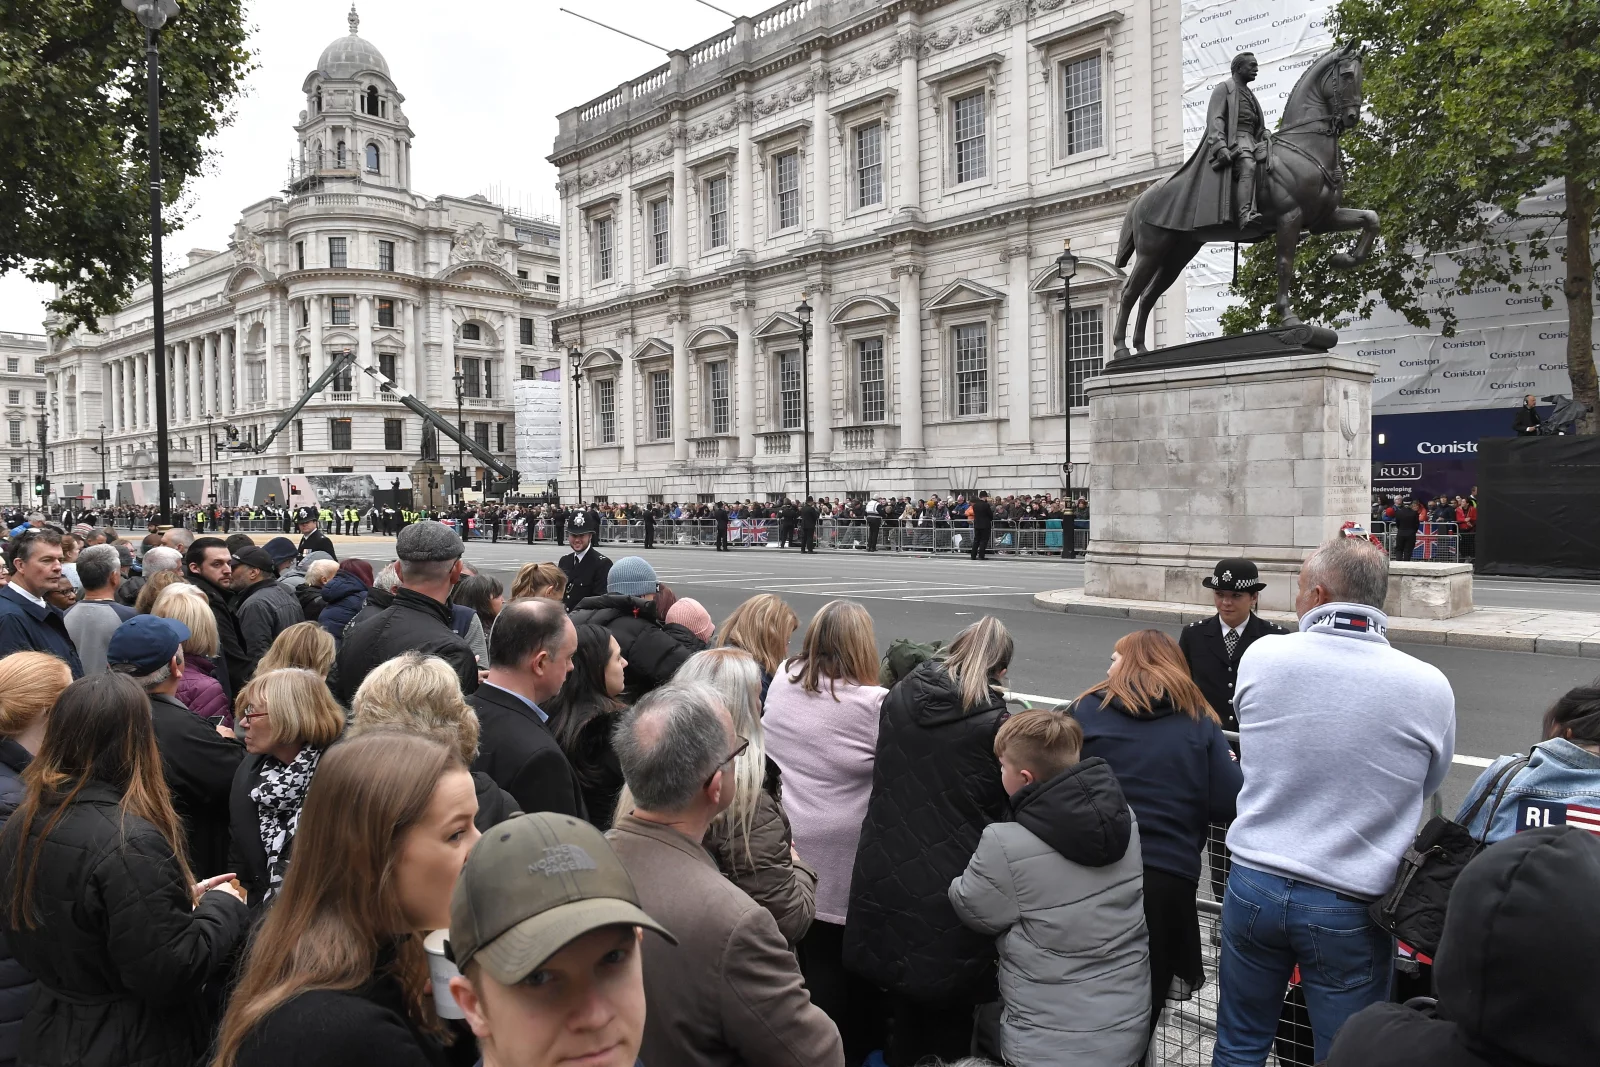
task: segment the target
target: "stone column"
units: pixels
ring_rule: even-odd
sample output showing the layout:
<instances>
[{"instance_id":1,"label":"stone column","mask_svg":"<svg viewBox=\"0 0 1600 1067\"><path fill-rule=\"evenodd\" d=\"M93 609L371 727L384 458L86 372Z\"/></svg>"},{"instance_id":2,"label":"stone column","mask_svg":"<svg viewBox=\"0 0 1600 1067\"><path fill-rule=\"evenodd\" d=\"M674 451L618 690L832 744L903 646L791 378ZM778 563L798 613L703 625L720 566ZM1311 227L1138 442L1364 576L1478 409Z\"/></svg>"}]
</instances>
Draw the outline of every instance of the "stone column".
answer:
<instances>
[{"instance_id":1,"label":"stone column","mask_svg":"<svg viewBox=\"0 0 1600 1067\"><path fill-rule=\"evenodd\" d=\"M264 394L268 406L275 404L285 407L291 402L286 398L292 388L295 398L299 396L299 390L293 386L298 377L298 368L292 365L297 362L293 340L295 333L291 330L285 334L288 351L288 366L279 366L277 348L279 332L278 307L275 301L269 301L264 316ZM316 336L320 347L320 324ZM320 318L314 316L313 321L320 323Z\"/></svg>"},{"instance_id":2,"label":"stone column","mask_svg":"<svg viewBox=\"0 0 1600 1067\"><path fill-rule=\"evenodd\" d=\"M188 379L189 395L186 407L187 414L191 423L201 422L201 410L207 407L205 400L203 366L207 336L189 340L186 344L189 375Z\"/></svg>"},{"instance_id":3,"label":"stone column","mask_svg":"<svg viewBox=\"0 0 1600 1067\"><path fill-rule=\"evenodd\" d=\"M318 295L307 298L309 311L310 370L309 375L312 380L316 379L326 367L326 358L322 341L325 309L325 297ZM292 366L290 376L298 388L298 368ZM271 354L269 342L268 362L270 379ZM295 355L291 350L291 363L297 363Z\"/></svg>"},{"instance_id":4,"label":"stone column","mask_svg":"<svg viewBox=\"0 0 1600 1067\"><path fill-rule=\"evenodd\" d=\"M454 340L454 325L452 309L441 293L438 322L442 346L442 358L439 365L439 373L435 394L442 401L454 405L452 376L459 370L456 359Z\"/></svg>"},{"instance_id":5,"label":"stone column","mask_svg":"<svg viewBox=\"0 0 1600 1067\"><path fill-rule=\"evenodd\" d=\"M149 379L149 362L154 352L145 352L135 357L135 406L134 429L141 431L148 429L149 424L147 415L146 396Z\"/></svg>"},{"instance_id":6,"label":"stone column","mask_svg":"<svg viewBox=\"0 0 1600 1067\"><path fill-rule=\"evenodd\" d=\"M755 247L753 223L753 161L754 151L751 109L747 91L742 88L737 106L739 119L735 184L735 250L741 253L753 253Z\"/></svg>"},{"instance_id":7,"label":"stone column","mask_svg":"<svg viewBox=\"0 0 1600 1067\"><path fill-rule=\"evenodd\" d=\"M617 273L623 290L630 290L635 282L633 235L636 197L632 188L624 188L618 203L617 214L613 222L613 255L615 260L613 268ZM583 236L574 231L572 240L577 241Z\"/></svg>"},{"instance_id":8,"label":"stone column","mask_svg":"<svg viewBox=\"0 0 1600 1067\"><path fill-rule=\"evenodd\" d=\"M687 157L686 132L680 116L672 125L672 136L674 147L674 158L670 246L671 266L674 271L687 270L688 264L687 217L690 191ZM686 439L675 429L674 438L686 444ZM674 382L674 403L676 407L677 386Z\"/></svg>"},{"instance_id":9,"label":"stone column","mask_svg":"<svg viewBox=\"0 0 1600 1067\"><path fill-rule=\"evenodd\" d=\"M361 369L373 365L373 307L371 295L358 295L357 314L357 331L358 335L357 358L358 367L352 370L352 393L362 399L370 399L373 394L370 386L373 380Z\"/></svg>"},{"instance_id":10,"label":"stone column","mask_svg":"<svg viewBox=\"0 0 1600 1067\"><path fill-rule=\"evenodd\" d=\"M407 299L396 299L396 310L402 329L403 354L395 360L395 379L394 386L396 390L415 390L414 370L409 369L418 363L415 316L415 302Z\"/></svg>"},{"instance_id":11,"label":"stone column","mask_svg":"<svg viewBox=\"0 0 1600 1067\"><path fill-rule=\"evenodd\" d=\"M203 405L205 413L214 418L222 416L220 357L219 345L220 333L207 333L203 339L202 384Z\"/></svg>"},{"instance_id":12,"label":"stone column","mask_svg":"<svg viewBox=\"0 0 1600 1067\"><path fill-rule=\"evenodd\" d=\"M1031 441L1031 370L1029 266L1028 234L1019 234L1008 241L1005 251L1008 269L1006 314L1007 334L1004 367L996 367L996 381L1004 383L1009 428L1004 440L1012 447L1024 447Z\"/></svg>"},{"instance_id":13,"label":"stone column","mask_svg":"<svg viewBox=\"0 0 1600 1067\"><path fill-rule=\"evenodd\" d=\"M689 320L686 311L678 311L667 316L672 327L673 349L671 391L672 434L674 460L685 461L689 455L689 389L690 365L688 347Z\"/></svg>"},{"instance_id":14,"label":"stone column","mask_svg":"<svg viewBox=\"0 0 1600 1067\"><path fill-rule=\"evenodd\" d=\"M920 170L919 89L917 48L921 39L914 12L908 11L900 15L899 38L901 46L901 59L897 107L898 117L895 141L899 163L899 180L896 190L897 214L912 218L921 218Z\"/></svg>"},{"instance_id":15,"label":"stone column","mask_svg":"<svg viewBox=\"0 0 1600 1067\"><path fill-rule=\"evenodd\" d=\"M814 464L826 461L831 448L832 406L832 330L829 324L831 293L831 284L823 282L815 284L810 301L813 307L810 375L811 455Z\"/></svg>"},{"instance_id":16,"label":"stone column","mask_svg":"<svg viewBox=\"0 0 1600 1067\"><path fill-rule=\"evenodd\" d=\"M1013 20L1007 63L1007 92L1009 99L1007 128L1009 142L1004 171L1007 190L1027 196L1030 183L1029 136L1029 85L1027 75L1031 50L1027 37L1029 28L1028 20L1024 17ZM1047 92L1059 93L1059 88L1053 81L1047 84Z\"/></svg>"},{"instance_id":17,"label":"stone column","mask_svg":"<svg viewBox=\"0 0 1600 1067\"><path fill-rule=\"evenodd\" d=\"M111 415L108 421L110 429L116 432L121 432L125 426L126 397L124 392L126 359L117 359L110 364L111 379L110 384L110 393L112 400Z\"/></svg>"},{"instance_id":18,"label":"stone column","mask_svg":"<svg viewBox=\"0 0 1600 1067\"><path fill-rule=\"evenodd\" d=\"M811 75L813 83L810 176L813 216L812 235L821 240L829 240L831 235L831 197L830 170L832 139L830 117L828 113L828 70L824 63L819 60L812 64Z\"/></svg>"},{"instance_id":19,"label":"stone column","mask_svg":"<svg viewBox=\"0 0 1600 1067\"><path fill-rule=\"evenodd\" d=\"M631 472L636 466L636 411L635 366L631 355L636 342L634 332L630 326L619 333L619 346L622 362L619 372L617 407L618 436L622 447L622 461L623 469Z\"/></svg>"},{"instance_id":20,"label":"stone column","mask_svg":"<svg viewBox=\"0 0 1600 1067\"><path fill-rule=\"evenodd\" d=\"M519 318L515 311L507 311L504 316L503 358L502 366L496 374L495 391L495 400L509 408L513 406L510 383L518 374L513 369L519 362L517 353L518 333L520 327Z\"/></svg>"},{"instance_id":21,"label":"stone column","mask_svg":"<svg viewBox=\"0 0 1600 1067\"><path fill-rule=\"evenodd\" d=\"M747 459L754 457L756 448L755 353L754 333L755 329L755 301L747 298L733 300L732 305L737 315L736 373L737 377L735 414L740 458Z\"/></svg>"},{"instance_id":22,"label":"stone column","mask_svg":"<svg viewBox=\"0 0 1600 1067\"><path fill-rule=\"evenodd\" d=\"M897 377L898 416L901 430L900 445L903 450L921 450L923 446L922 377L922 322L920 280L922 269L921 264L902 264L892 268L899 277L899 307Z\"/></svg>"},{"instance_id":23,"label":"stone column","mask_svg":"<svg viewBox=\"0 0 1600 1067\"><path fill-rule=\"evenodd\" d=\"M228 407L229 415L235 415L246 408L246 377L244 363L238 348L236 326L234 330L225 332L223 338L226 360L232 384L232 395Z\"/></svg>"}]
</instances>

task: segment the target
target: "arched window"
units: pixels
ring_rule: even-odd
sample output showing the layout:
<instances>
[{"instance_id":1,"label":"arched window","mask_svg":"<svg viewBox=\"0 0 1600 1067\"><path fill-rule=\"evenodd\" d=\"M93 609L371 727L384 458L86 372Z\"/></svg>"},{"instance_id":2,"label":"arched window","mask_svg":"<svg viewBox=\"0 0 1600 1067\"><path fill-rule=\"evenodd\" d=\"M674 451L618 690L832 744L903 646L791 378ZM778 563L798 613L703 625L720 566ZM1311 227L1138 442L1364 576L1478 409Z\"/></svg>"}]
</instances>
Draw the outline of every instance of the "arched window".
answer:
<instances>
[{"instance_id":1,"label":"arched window","mask_svg":"<svg viewBox=\"0 0 1600 1067\"><path fill-rule=\"evenodd\" d=\"M316 91L315 98L315 111L320 114L323 110L323 97L320 88Z\"/></svg>"},{"instance_id":2,"label":"arched window","mask_svg":"<svg viewBox=\"0 0 1600 1067\"><path fill-rule=\"evenodd\" d=\"M336 149L336 166L342 169L346 166L346 144L343 140L337 142Z\"/></svg>"},{"instance_id":3,"label":"arched window","mask_svg":"<svg viewBox=\"0 0 1600 1067\"><path fill-rule=\"evenodd\" d=\"M365 95L365 105L364 110L366 114L373 115L377 115L379 111L378 90L375 86L369 86Z\"/></svg>"},{"instance_id":4,"label":"arched window","mask_svg":"<svg viewBox=\"0 0 1600 1067\"><path fill-rule=\"evenodd\" d=\"M461 331L462 339L466 341L477 341L481 340L481 332L478 323L464 323Z\"/></svg>"},{"instance_id":5,"label":"arched window","mask_svg":"<svg viewBox=\"0 0 1600 1067\"><path fill-rule=\"evenodd\" d=\"M325 165L325 160L323 156L323 146L319 139L313 142L313 161L315 166L319 168Z\"/></svg>"},{"instance_id":6,"label":"arched window","mask_svg":"<svg viewBox=\"0 0 1600 1067\"><path fill-rule=\"evenodd\" d=\"M377 173L380 169L380 153L377 145L369 143L366 147L366 169L371 172Z\"/></svg>"}]
</instances>

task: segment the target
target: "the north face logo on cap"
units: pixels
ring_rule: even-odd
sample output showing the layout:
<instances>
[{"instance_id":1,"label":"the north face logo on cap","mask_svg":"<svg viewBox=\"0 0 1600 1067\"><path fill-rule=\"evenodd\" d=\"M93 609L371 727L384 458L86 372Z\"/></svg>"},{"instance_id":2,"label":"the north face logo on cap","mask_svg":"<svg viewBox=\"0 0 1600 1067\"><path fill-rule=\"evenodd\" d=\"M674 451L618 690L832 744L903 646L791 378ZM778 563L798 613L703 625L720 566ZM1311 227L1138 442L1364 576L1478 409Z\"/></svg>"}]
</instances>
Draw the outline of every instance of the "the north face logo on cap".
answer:
<instances>
[{"instance_id":1,"label":"the north face logo on cap","mask_svg":"<svg viewBox=\"0 0 1600 1067\"><path fill-rule=\"evenodd\" d=\"M584 870L597 870L598 864L586 850L579 846L570 843L543 848L543 858L529 866L530 873L538 873L548 877Z\"/></svg>"}]
</instances>

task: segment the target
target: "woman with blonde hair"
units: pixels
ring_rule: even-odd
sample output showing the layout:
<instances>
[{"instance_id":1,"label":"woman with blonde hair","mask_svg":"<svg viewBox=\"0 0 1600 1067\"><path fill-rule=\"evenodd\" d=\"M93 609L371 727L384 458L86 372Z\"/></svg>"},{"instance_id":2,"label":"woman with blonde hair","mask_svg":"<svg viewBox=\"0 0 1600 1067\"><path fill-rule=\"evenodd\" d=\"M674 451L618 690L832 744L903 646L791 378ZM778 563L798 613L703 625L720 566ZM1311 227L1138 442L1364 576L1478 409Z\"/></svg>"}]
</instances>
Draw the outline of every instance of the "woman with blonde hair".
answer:
<instances>
[{"instance_id":1,"label":"woman with blonde hair","mask_svg":"<svg viewBox=\"0 0 1600 1067\"><path fill-rule=\"evenodd\" d=\"M724 875L770 912L790 945L798 944L812 923L816 908L817 873L796 858L791 826L783 805L780 767L767 756L760 701L760 670L754 658L742 649L718 648L695 653L674 676L674 681L704 683L721 697L732 718L735 734L746 744L733 763L733 803L713 820L703 843Z\"/></svg>"},{"instance_id":2,"label":"woman with blonde hair","mask_svg":"<svg viewBox=\"0 0 1600 1067\"><path fill-rule=\"evenodd\" d=\"M843 968L842 951L853 865L872 787L880 711L888 691L877 685L878 655L871 617L861 603L834 599L820 608L807 627L800 654L779 664L766 696L763 723L767 753L781 769L785 786L785 807L792 824L795 848L817 872L815 919L798 946L798 958L813 1000L839 1026L848 1062L859 1063L876 1047L874 988Z\"/></svg>"},{"instance_id":3,"label":"woman with blonde hair","mask_svg":"<svg viewBox=\"0 0 1600 1067\"><path fill-rule=\"evenodd\" d=\"M421 1067L446 1063L445 1047L453 1039L437 1015L423 937L450 924L450 895L479 833L472 823L476 807L472 782L452 745L389 728L342 742L328 752L304 808L294 865L252 944L217 1040L211 1067L278 1067L285 1064ZM551 996L545 989L529 988L529 996Z\"/></svg>"},{"instance_id":4,"label":"woman with blonde hair","mask_svg":"<svg viewBox=\"0 0 1600 1067\"><path fill-rule=\"evenodd\" d=\"M1223 734L1219 718L1193 680L1177 641L1158 630L1141 630L1122 636L1115 645L1107 678L1080 695L1068 710L1084 728L1083 758L1098 756L1107 761L1137 819L1144 870L1144 904L1148 932L1152 998L1150 1024L1153 1033L1170 990L1177 989L1184 1000L1204 982L1196 894L1209 825L1232 820L1243 776Z\"/></svg>"},{"instance_id":5,"label":"woman with blonde hair","mask_svg":"<svg viewBox=\"0 0 1600 1067\"><path fill-rule=\"evenodd\" d=\"M515 600L533 597L540 597L561 601L565 594L568 581L567 575L554 563L544 562L540 563L526 563L518 571L511 584L510 599Z\"/></svg>"},{"instance_id":6,"label":"woman with blonde hair","mask_svg":"<svg viewBox=\"0 0 1600 1067\"><path fill-rule=\"evenodd\" d=\"M152 614L154 604L161 593L172 585L185 582L179 571L159 571L145 578L134 601L134 609L137 614Z\"/></svg>"},{"instance_id":7,"label":"woman with blonde hair","mask_svg":"<svg viewBox=\"0 0 1600 1067\"><path fill-rule=\"evenodd\" d=\"M843 953L847 966L888 994L889 1037L884 1060L893 1067L908 1067L927 1056L956 1059L971 1047L974 1007L998 997L995 939L966 928L947 901L948 886L964 872L987 825L1010 819L1010 807L993 744L1005 713L1002 684L1013 654L1013 640L1000 620L986 616L958 633L945 658L924 660L898 682L885 700L877 742L874 779L853 873Z\"/></svg>"},{"instance_id":8,"label":"woman with blonde hair","mask_svg":"<svg viewBox=\"0 0 1600 1067\"><path fill-rule=\"evenodd\" d=\"M22 774L39 750L45 734L48 711L72 680L70 669L63 660L44 652L20 651L0 658L0 828L22 803L27 792ZM18 1055L18 1031L36 982L33 977L15 958L9 946L0 937L0 1064L14 1064Z\"/></svg>"},{"instance_id":9,"label":"woman with blonde hair","mask_svg":"<svg viewBox=\"0 0 1600 1067\"><path fill-rule=\"evenodd\" d=\"M203 591L187 583L177 583L164 588L153 604L152 614L182 622L190 630L190 637L181 644L184 654L184 670L175 694L178 700L197 716L233 729L232 701L215 676L215 658L219 651L219 639L214 616Z\"/></svg>"},{"instance_id":10,"label":"woman with blonde hair","mask_svg":"<svg viewBox=\"0 0 1600 1067\"><path fill-rule=\"evenodd\" d=\"M335 659L336 649L333 637L316 622L300 622L286 628L280 632L258 664L256 670L256 676L284 668L299 668L311 671L326 679Z\"/></svg>"},{"instance_id":11,"label":"woman with blonde hair","mask_svg":"<svg viewBox=\"0 0 1600 1067\"><path fill-rule=\"evenodd\" d=\"M319 674L304 668L282 668L258 673L239 693L236 709L247 753L235 775L230 795L230 864L247 892L249 905L254 908L271 899L282 885L305 798L324 751L340 738L345 726L344 715Z\"/></svg>"},{"instance_id":12,"label":"woman with blonde hair","mask_svg":"<svg viewBox=\"0 0 1600 1067\"><path fill-rule=\"evenodd\" d=\"M351 701L352 720L346 737L354 737L380 729L397 729L438 740L452 747L464 766L471 767L479 752L480 719L461 695L459 679L454 669L440 657L409 650L379 665L365 678ZM518 813L516 801L484 772L472 771L478 803L477 826L480 833Z\"/></svg>"},{"instance_id":13,"label":"woman with blonde hair","mask_svg":"<svg viewBox=\"0 0 1600 1067\"><path fill-rule=\"evenodd\" d=\"M772 678L787 655L790 641L799 624L794 610L778 596L767 592L749 598L734 609L723 622L716 640L716 646L741 648L753 656L762 673L761 695L764 704Z\"/></svg>"}]
</instances>

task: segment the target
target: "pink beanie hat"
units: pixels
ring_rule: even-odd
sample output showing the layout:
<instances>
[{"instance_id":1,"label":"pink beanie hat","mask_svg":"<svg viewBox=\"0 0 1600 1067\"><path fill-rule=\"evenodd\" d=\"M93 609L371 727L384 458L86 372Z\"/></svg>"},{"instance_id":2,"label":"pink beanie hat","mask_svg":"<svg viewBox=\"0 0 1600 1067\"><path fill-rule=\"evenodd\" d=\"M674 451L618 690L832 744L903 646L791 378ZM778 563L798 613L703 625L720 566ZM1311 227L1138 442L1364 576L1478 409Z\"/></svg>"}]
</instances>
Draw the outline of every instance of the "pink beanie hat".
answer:
<instances>
[{"instance_id":1,"label":"pink beanie hat","mask_svg":"<svg viewBox=\"0 0 1600 1067\"><path fill-rule=\"evenodd\" d=\"M715 632L714 623L706 609L695 599L678 599L668 611L665 622L682 625L704 641L709 641Z\"/></svg>"}]
</instances>

